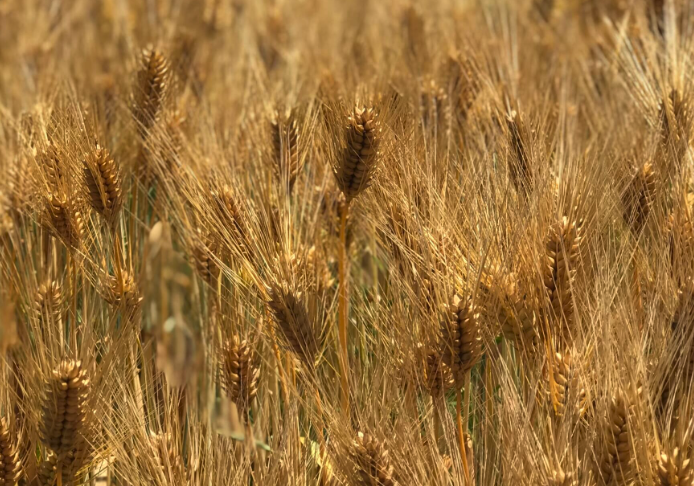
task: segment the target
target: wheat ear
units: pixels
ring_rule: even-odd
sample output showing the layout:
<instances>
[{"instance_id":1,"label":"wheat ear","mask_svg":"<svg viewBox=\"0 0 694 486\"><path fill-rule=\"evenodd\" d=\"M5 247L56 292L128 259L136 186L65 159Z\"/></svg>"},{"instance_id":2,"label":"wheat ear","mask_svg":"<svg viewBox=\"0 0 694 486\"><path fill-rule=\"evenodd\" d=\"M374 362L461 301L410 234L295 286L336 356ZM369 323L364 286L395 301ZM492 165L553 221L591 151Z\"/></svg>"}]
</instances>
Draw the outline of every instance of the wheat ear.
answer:
<instances>
[{"instance_id":1,"label":"wheat ear","mask_svg":"<svg viewBox=\"0 0 694 486\"><path fill-rule=\"evenodd\" d=\"M237 405L239 413L245 421L248 421L248 411L253 400L257 394L260 371L257 363L258 359L250 343L245 340L241 340L238 336L234 336L224 343L222 347L219 362L219 375L222 388L230 400Z\"/></svg>"},{"instance_id":2,"label":"wheat ear","mask_svg":"<svg viewBox=\"0 0 694 486\"><path fill-rule=\"evenodd\" d=\"M394 477L394 468L391 464L388 451L380 441L374 437L370 435L359 432L354 443L351 452L352 458L355 462L359 483L365 486L397 486L398 484Z\"/></svg>"}]
</instances>

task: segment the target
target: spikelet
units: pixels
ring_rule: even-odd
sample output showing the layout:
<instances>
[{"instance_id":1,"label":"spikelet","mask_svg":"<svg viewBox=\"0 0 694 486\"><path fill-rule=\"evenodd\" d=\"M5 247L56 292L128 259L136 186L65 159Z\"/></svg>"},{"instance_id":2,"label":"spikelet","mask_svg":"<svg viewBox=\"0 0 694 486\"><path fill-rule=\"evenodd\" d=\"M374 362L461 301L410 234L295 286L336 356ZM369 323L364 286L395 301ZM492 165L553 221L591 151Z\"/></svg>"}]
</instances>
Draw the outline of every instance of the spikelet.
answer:
<instances>
[{"instance_id":1,"label":"spikelet","mask_svg":"<svg viewBox=\"0 0 694 486\"><path fill-rule=\"evenodd\" d=\"M167 143L163 144L161 151L161 158L164 162L167 174L175 174L177 169L181 166L180 156L183 145L183 129L187 119L181 110L175 109L166 119L165 130Z\"/></svg>"},{"instance_id":2,"label":"spikelet","mask_svg":"<svg viewBox=\"0 0 694 486\"><path fill-rule=\"evenodd\" d=\"M622 197L624 208L624 217L625 221L630 227L632 231L636 234L640 233L643 228L652 209L656 195L656 173L654 167L650 162L646 162L635 174L633 178Z\"/></svg>"},{"instance_id":3,"label":"spikelet","mask_svg":"<svg viewBox=\"0 0 694 486\"><path fill-rule=\"evenodd\" d=\"M694 486L694 470L691 459L688 455L687 450L690 446L689 444L683 444L684 448L675 447L670 454L664 452L659 456L657 473L660 486Z\"/></svg>"},{"instance_id":4,"label":"spikelet","mask_svg":"<svg viewBox=\"0 0 694 486\"><path fill-rule=\"evenodd\" d=\"M49 194L46 199L44 215L44 223L48 229L70 249L79 249L84 232L84 224L81 212L77 201L73 198L69 198L66 196L57 196L53 194Z\"/></svg>"},{"instance_id":5,"label":"spikelet","mask_svg":"<svg viewBox=\"0 0 694 486\"><path fill-rule=\"evenodd\" d=\"M533 185L533 177L530 141L530 137L523 119L519 113L513 110L506 117L507 126L509 131L509 142L513 152L513 157L509 164L509 171L511 179L518 193L522 194L527 196L532 189Z\"/></svg>"},{"instance_id":6,"label":"spikelet","mask_svg":"<svg viewBox=\"0 0 694 486\"><path fill-rule=\"evenodd\" d=\"M87 200L93 209L104 218L109 225L113 225L119 213L123 203L121 182L118 167L106 149L102 149L98 144L89 159L84 161L83 175L87 190Z\"/></svg>"},{"instance_id":7,"label":"spikelet","mask_svg":"<svg viewBox=\"0 0 694 486\"><path fill-rule=\"evenodd\" d=\"M137 76L137 85L135 89L135 103L133 109L134 116L143 135L156 124L160 117L169 86L169 64L162 52L152 48L143 50L141 57L141 66Z\"/></svg>"},{"instance_id":8,"label":"spikelet","mask_svg":"<svg viewBox=\"0 0 694 486\"><path fill-rule=\"evenodd\" d=\"M225 184L222 188L210 190L210 196L216 213L222 223L229 233L239 243L243 243L247 235L247 229L245 219L245 208L242 200L230 186Z\"/></svg>"},{"instance_id":9,"label":"spikelet","mask_svg":"<svg viewBox=\"0 0 694 486\"><path fill-rule=\"evenodd\" d=\"M430 62L426 41L427 37L425 28L424 19L421 14L417 11L413 5L409 5L403 13L402 22L404 37L407 41L407 46L408 54L411 58L412 65L414 69L420 69Z\"/></svg>"},{"instance_id":10,"label":"spikelet","mask_svg":"<svg viewBox=\"0 0 694 486\"><path fill-rule=\"evenodd\" d=\"M425 387L432 397L440 397L453 387L453 377L449 366L443 362L441 355L436 350L427 354L426 358L425 379Z\"/></svg>"},{"instance_id":11,"label":"spikelet","mask_svg":"<svg viewBox=\"0 0 694 486\"><path fill-rule=\"evenodd\" d=\"M121 282L117 276L108 275L103 293L106 301L114 307L119 307L123 306L123 314L131 318L139 315L143 298L139 288L131 272L124 270L121 273Z\"/></svg>"},{"instance_id":12,"label":"spikelet","mask_svg":"<svg viewBox=\"0 0 694 486\"><path fill-rule=\"evenodd\" d=\"M435 129L439 132L446 132L449 125L451 111L447 93L444 88L439 86L435 79L430 79L424 83L421 90L420 103L420 108L422 119L422 123L425 129Z\"/></svg>"},{"instance_id":13,"label":"spikelet","mask_svg":"<svg viewBox=\"0 0 694 486\"><path fill-rule=\"evenodd\" d=\"M335 175L338 186L344 195L348 202L357 196L364 190L370 186L374 179L380 155L379 150L381 131L376 112L373 108L364 108L355 107L349 118L349 122L346 131L346 147L335 169Z\"/></svg>"},{"instance_id":14,"label":"spikelet","mask_svg":"<svg viewBox=\"0 0 694 486\"><path fill-rule=\"evenodd\" d=\"M570 334L572 329L574 309L572 294L572 287L575 276L578 261L581 238L581 221L575 222L570 222L567 217L563 217L561 221L552 227L546 243L545 264L543 268L543 276L544 284L552 311L550 317L562 323L560 331L566 341L570 343Z\"/></svg>"},{"instance_id":15,"label":"spikelet","mask_svg":"<svg viewBox=\"0 0 694 486\"><path fill-rule=\"evenodd\" d=\"M37 476L39 486L52 486L56 484L57 468L58 459L56 454L47 451L46 455L40 463L38 467ZM67 482L64 473L63 475L63 485Z\"/></svg>"},{"instance_id":16,"label":"spikelet","mask_svg":"<svg viewBox=\"0 0 694 486\"><path fill-rule=\"evenodd\" d=\"M576 483L571 473L566 473L560 469L552 471L552 475L548 478L547 482L547 486L574 486Z\"/></svg>"},{"instance_id":17,"label":"spikelet","mask_svg":"<svg viewBox=\"0 0 694 486\"><path fill-rule=\"evenodd\" d=\"M64 302L59 281L49 281L40 285L37 291L34 304L34 309L37 317L44 326L50 323L56 323L60 322Z\"/></svg>"},{"instance_id":18,"label":"spikelet","mask_svg":"<svg viewBox=\"0 0 694 486\"><path fill-rule=\"evenodd\" d=\"M451 91L452 102L451 104L459 121L464 121L467 119L469 110L471 109L478 95L481 88L480 82L471 58L468 57L461 61L456 57L451 57L448 61L448 67L449 87Z\"/></svg>"},{"instance_id":19,"label":"spikelet","mask_svg":"<svg viewBox=\"0 0 694 486\"><path fill-rule=\"evenodd\" d=\"M483 353L479 322L479 314L470 301L463 299L456 295L448 308L446 316L441 324L442 346L442 359L450 368L457 386L462 386L466 373L470 371L480 359Z\"/></svg>"},{"instance_id":20,"label":"spikelet","mask_svg":"<svg viewBox=\"0 0 694 486\"><path fill-rule=\"evenodd\" d=\"M689 257L694 250L694 204L694 193L688 192L685 197L683 205L674 209L668 220L666 231L669 237L669 244L671 271L673 277L679 286L683 286L689 275L687 270Z\"/></svg>"},{"instance_id":21,"label":"spikelet","mask_svg":"<svg viewBox=\"0 0 694 486\"><path fill-rule=\"evenodd\" d=\"M176 453L171 433L152 433L149 437L149 441L153 451L153 458L160 473L166 480L165 484L185 484L183 460L180 455Z\"/></svg>"},{"instance_id":22,"label":"spikelet","mask_svg":"<svg viewBox=\"0 0 694 486\"><path fill-rule=\"evenodd\" d=\"M290 191L291 191L298 176L302 169L303 161L300 151L302 141L300 137L299 127L296 110L290 109L285 111L275 110L271 119L270 124L272 139L273 157L275 164L274 169L280 180L286 180Z\"/></svg>"},{"instance_id":23,"label":"spikelet","mask_svg":"<svg viewBox=\"0 0 694 486\"><path fill-rule=\"evenodd\" d=\"M260 372L257 362L257 357L250 344L245 340L241 340L238 336L234 336L223 345L220 358L219 373L222 388L226 393L229 399L236 404L240 414L246 421L248 418L247 412L258 391L258 383Z\"/></svg>"},{"instance_id":24,"label":"spikelet","mask_svg":"<svg viewBox=\"0 0 694 486\"><path fill-rule=\"evenodd\" d=\"M80 440L80 435L85 426L86 412L85 408L89 390L89 381L86 370L82 369L81 362L72 360L64 360L53 372L46 386L43 411L41 419L41 439L46 445L60 456L72 451Z\"/></svg>"},{"instance_id":25,"label":"spikelet","mask_svg":"<svg viewBox=\"0 0 694 486\"><path fill-rule=\"evenodd\" d=\"M603 478L607 484L613 476L624 479L628 478L631 472L632 450L632 441L629 428L629 415L630 411L623 394L620 394L612 398L609 408L607 426L605 430L605 440L606 448L600 465L600 469Z\"/></svg>"},{"instance_id":26,"label":"spikelet","mask_svg":"<svg viewBox=\"0 0 694 486\"><path fill-rule=\"evenodd\" d=\"M563 417L565 413L567 404L567 399L570 392L570 387L575 384L572 377L572 363L570 355L566 354L556 353L551 363L552 377L554 384L554 394L549 380L549 376L545 375L546 390L546 394L548 401L551 405L556 417Z\"/></svg>"},{"instance_id":27,"label":"spikelet","mask_svg":"<svg viewBox=\"0 0 694 486\"><path fill-rule=\"evenodd\" d=\"M0 419L0 451L2 455L0 465L0 485L16 485L18 480L23 474L22 464L16 442L10 431L6 418L4 417Z\"/></svg>"},{"instance_id":28,"label":"spikelet","mask_svg":"<svg viewBox=\"0 0 694 486\"><path fill-rule=\"evenodd\" d=\"M285 340L289 348L309 369L313 367L320 351L321 337L316 331L314 324L309 317L307 309L303 301L301 292L296 292L286 283L271 286L268 293L269 297L267 304L278 329Z\"/></svg>"},{"instance_id":29,"label":"spikelet","mask_svg":"<svg viewBox=\"0 0 694 486\"><path fill-rule=\"evenodd\" d=\"M65 168L61 161L58 147L54 144L49 144L46 149L39 153L36 158L37 163L43 174L46 182L48 191L52 194L59 194L65 189L66 179Z\"/></svg>"},{"instance_id":30,"label":"spikelet","mask_svg":"<svg viewBox=\"0 0 694 486\"><path fill-rule=\"evenodd\" d=\"M688 143L692 125L692 116L690 108L686 100L684 100L680 92L676 89L672 89L667 97L660 103L659 110L659 116L661 124L661 142L665 150L669 150L678 168L688 147Z\"/></svg>"},{"instance_id":31,"label":"spikelet","mask_svg":"<svg viewBox=\"0 0 694 486\"><path fill-rule=\"evenodd\" d=\"M216 288L218 279L220 275L221 270L214 256L218 251L218 246L213 236L209 233L205 234L202 229L198 228L198 237L193 245L192 254L197 272L201 279L213 288Z\"/></svg>"},{"instance_id":32,"label":"spikelet","mask_svg":"<svg viewBox=\"0 0 694 486\"><path fill-rule=\"evenodd\" d=\"M52 376L46 384L43 406L40 424L40 437L45 446L56 455L55 460L63 476L63 483L67 484L74 475L86 462L89 451L89 441L84 435L88 433L87 414L87 403L90 385L86 370L82 368L81 362L65 359L53 372ZM55 473L53 466L52 458L40 470L49 476Z\"/></svg>"},{"instance_id":33,"label":"spikelet","mask_svg":"<svg viewBox=\"0 0 694 486\"><path fill-rule=\"evenodd\" d=\"M388 451L379 440L370 435L359 432L350 452L355 464L358 483L364 486L395 486L399 484L394 477L394 468L391 464Z\"/></svg>"}]
</instances>

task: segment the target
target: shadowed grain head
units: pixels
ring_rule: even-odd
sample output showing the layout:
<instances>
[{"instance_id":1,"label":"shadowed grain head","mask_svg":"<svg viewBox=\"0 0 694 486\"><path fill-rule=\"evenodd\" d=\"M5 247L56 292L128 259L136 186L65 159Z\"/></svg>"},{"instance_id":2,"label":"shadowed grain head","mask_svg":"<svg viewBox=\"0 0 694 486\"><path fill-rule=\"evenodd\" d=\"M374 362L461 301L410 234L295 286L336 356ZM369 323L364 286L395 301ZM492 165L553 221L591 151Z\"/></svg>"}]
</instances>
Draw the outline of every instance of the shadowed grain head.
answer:
<instances>
[{"instance_id":1,"label":"shadowed grain head","mask_svg":"<svg viewBox=\"0 0 694 486\"><path fill-rule=\"evenodd\" d=\"M278 285L273 285L269 290L269 300L267 304L272 315L275 323L290 350L310 369L314 366L316 360L321 350L321 337L310 318L301 292L295 292L286 282Z\"/></svg>"},{"instance_id":2,"label":"shadowed grain head","mask_svg":"<svg viewBox=\"0 0 694 486\"><path fill-rule=\"evenodd\" d=\"M656 173L653 164L647 162L637 170L628 186L622 196L622 200L624 207L624 220L635 234L639 234L644 227L654 204L657 189L656 184Z\"/></svg>"}]
</instances>

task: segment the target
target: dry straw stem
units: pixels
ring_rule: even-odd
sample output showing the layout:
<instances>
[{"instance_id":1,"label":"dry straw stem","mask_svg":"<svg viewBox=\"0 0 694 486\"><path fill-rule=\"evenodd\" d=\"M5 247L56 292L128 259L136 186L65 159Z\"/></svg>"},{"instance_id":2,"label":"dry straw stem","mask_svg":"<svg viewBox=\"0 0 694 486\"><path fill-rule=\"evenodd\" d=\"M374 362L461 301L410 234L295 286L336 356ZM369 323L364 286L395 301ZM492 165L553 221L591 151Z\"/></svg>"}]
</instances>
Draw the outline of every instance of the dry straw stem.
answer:
<instances>
[{"instance_id":1,"label":"dry straw stem","mask_svg":"<svg viewBox=\"0 0 694 486\"><path fill-rule=\"evenodd\" d=\"M399 484L394 477L394 468L391 463L388 451L380 441L371 435L358 432L357 437L352 446L351 453L352 459L355 464L358 483L364 486L396 486Z\"/></svg>"},{"instance_id":2,"label":"dry straw stem","mask_svg":"<svg viewBox=\"0 0 694 486\"><path fill-rule=\"evenodd\" d=\"M113 226L120 212L123 202L122 185L118 166L106 150L97 145L96 149L85 159L83 172L87 193L87 200L93 210L103 217L108 224Z\"/></svg>"},{"instance_id":3,"label":"dry straw stem","mask_svg":"<svg viewBox=\"0 0 694 486\"><path fill-rule=\"evenodd\" d=\"M223 344L219 358L219 373L221 385L230 400L237 405L240 415L248 421L248 411L252 402L257 395L260 372L258 364L258 358L251 343L245 340L241 340L238 336L234 336Z\"/></svg>"},{"instance_id":4,"label":"dry straw stem","mask_svg":"<svg viewBox=\"0 0 694 486\"><path fill-rule=\"evenodd\" d=\"M0 485L6 485L11 486L16 485L18 481L23 475L23 469L22 462L20 458L20 452L17 446L16 438L12 434L8 425L6 417L4 417L0 419L0 449L1 453L0 462Z\"/></svg>"},{"instance_id":5,"label":"dry straw stem","mask_svg":"<svg viewBox=\"0 0 694 486\"><path fill-rule=\"evenodd\" d=\"M145 135L159 120L169 87L170 81L169 62L161 51L150 47L141 52L140 68L137 74L137 84L135 90L134 118Z\"/></svg>"},{"instance_id":6,"label":"dry straw stem","mask_svg":"<svg viewBox=\"0 0 694 486\"><path fill-rule=\"evenodd\" d=\"M656 172L652 163L646 162L637 170L628 186L622 196L622 200L624 208L624 219L631 229L634 234L639 234L644 227L654 204L656 196Z\"/></svg>"},{"instance_id":7,"label":"dry straw stem","mask_svg":"<svg viewBox=\"0 0 694 486\"><path fill-rule=\"evenodd\" d=\"M552 312L551 317L562 323L558 330L566 342L570 342L573 321L574 305L572 291L578 262L581 239L581 221L570 221L565 215L561 221L553 226L547 239L543 280Z\"/></svg>"},{"instance_id":8,"label":"dry straw stem","mask_svg":"<svg viewBox=\"0 0 694 486\"><path fill-rule=\"evenodd\" d=\"M295 291L287 282L270 286L268 293L268 307L278 330L283 337L289 349L298 357L308 370L312 371L321 350L321 335L317 330L315 324L310 318L304 301L302 292Z\"/></svg>"}]
</instances>

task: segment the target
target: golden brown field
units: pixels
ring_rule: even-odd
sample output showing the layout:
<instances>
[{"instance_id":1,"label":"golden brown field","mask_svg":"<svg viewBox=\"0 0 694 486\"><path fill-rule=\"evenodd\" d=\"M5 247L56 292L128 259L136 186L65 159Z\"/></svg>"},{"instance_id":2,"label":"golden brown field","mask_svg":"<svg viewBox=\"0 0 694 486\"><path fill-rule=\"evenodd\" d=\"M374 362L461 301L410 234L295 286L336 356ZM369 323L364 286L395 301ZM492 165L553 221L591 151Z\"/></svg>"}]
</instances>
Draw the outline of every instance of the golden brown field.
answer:
<instances>
[{"instance_id":1,"label":"golden brown field","mask_svg":"<svg viewBox=\"0 0 694 486\"><path fill-rule=\"evenodd\" d=\"M3 0L0 11L0 485L256 486L261 485L467 486L694 485L694 166L690 144L694 119L694 3L688 0L440 0Z\"/></svg>"}]
</instances>

